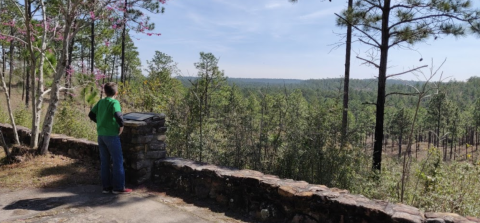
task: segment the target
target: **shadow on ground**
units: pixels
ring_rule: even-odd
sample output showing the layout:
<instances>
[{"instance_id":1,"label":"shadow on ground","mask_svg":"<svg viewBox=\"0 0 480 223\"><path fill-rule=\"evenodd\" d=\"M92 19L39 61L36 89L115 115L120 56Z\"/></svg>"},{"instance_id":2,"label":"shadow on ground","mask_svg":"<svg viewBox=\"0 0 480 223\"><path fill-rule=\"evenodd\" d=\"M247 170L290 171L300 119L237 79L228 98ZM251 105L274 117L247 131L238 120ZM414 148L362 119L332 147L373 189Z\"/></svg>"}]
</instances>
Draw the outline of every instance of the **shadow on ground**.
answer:
<instances>
[{"instance_id":1,"label":"shadow on ground","mask_svg":"<svg viewBox=\"0 0 480 223\"><path fill-rule=\"evenodd\" d=\"M162 185L156 185L152 183L149 183L144 185L140 186L140 188L144 188L149 191L156 193L164 194L169 197L177 198L186 204L204 208L216 213L221 213L228 217L233 218L239 220L243 222L255 223L260 221L255 219L247 213L241 210L236 209L232 209L221 205L212 200L204 199L199 199L194 195L186 193L181 193L169 188ZM268 222L267 220L262 222Z\"/></svg>"}]
</instances>

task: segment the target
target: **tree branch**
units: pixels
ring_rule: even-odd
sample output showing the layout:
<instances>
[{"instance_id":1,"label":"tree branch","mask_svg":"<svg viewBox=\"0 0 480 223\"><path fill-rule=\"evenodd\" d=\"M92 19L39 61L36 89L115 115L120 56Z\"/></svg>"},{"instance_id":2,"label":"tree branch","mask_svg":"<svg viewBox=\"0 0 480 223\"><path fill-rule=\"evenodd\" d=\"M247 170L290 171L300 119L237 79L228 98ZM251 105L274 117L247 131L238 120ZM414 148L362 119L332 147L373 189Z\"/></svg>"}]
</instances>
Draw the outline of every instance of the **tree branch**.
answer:
<instances>
[{"instance_id":1,"label":"tree branch","mask_svg":"<svg viewBox=\"0 0 480 223\"><path fill-rule=\"evenodd\" d=\"M367 45L369 45L373 47L377 48L379 47L371 43L365 41L360 38L359 37L359 41Z\"/></svg>"},{"instance_id":2,"label":"tree branch","mask_svg":"<svg viewBox=\"0 0 480 223\"><path fill-rule=\"evenodd\" d=\"M350 25L357 30L366 36L378 45L374 47L380 48L381 44L374 38L364 31L360 29L355 25L352 24L347 20L336 13L334 13L335 15L345 22Z\"/></svg>"},{"instance_id":3,"label":"tree branch","mask_svg":"<svg viewBox=\"0 0 480 223\"><path fill-rule=\"evenodd\" d=\"M388 78L401 75L415 71L422 68L428 67L428 65L424 65L419 67L418 67L408 70L404 72L399 73L386 76L386 78Z\"/></svg>"},{"instance_id":4,"label":"tree branch","mask_svg":"<svg viewBox=\"0 0 480 223\"><path fill-rule=\"evenodd\" d=\"M369 60L362 58L358 56L355 58L365 61L367 63L368 63L376 67L377 68L381 67L377 64Z\"/></svg>"},{"instance_id":5,"label":"tree branch","mask_svg":"<svg viewBox=\"0 0 480 223\"><path fill-rule=\"evenodd\" d=\"M375 106L378 104L371 102L363 102L362 105L375 105Z\"/></svg>"},{"instance_id":6,"label":"tree branch","mask_svg":"<svg viewBox=\"0 0 480 223\"><path fill-rule=\"evenodd\" d=\"M389 93L385 95L385 98L391 95L397 95L410 96L414 96L419 94L417 93L412 93L396 92L391 92L393 93Z\"/></svg>"},{"instance_id":7,"label":"tree branch","mask_svg":"<svg viewBox=\"0 0 480 223\"><path fill-rule=\"evenodd\" d=\"M415 21L422 20L439 17L444 17L452 19L454 19L465 22L466 22L470 21L451 14L445 14L445 13L443 14L428 15L426 16L420 17L407 20L400 21L388 27L388 31L389 30L399 25L406 23L410 23Z\"/></svg>"}]
</instances>

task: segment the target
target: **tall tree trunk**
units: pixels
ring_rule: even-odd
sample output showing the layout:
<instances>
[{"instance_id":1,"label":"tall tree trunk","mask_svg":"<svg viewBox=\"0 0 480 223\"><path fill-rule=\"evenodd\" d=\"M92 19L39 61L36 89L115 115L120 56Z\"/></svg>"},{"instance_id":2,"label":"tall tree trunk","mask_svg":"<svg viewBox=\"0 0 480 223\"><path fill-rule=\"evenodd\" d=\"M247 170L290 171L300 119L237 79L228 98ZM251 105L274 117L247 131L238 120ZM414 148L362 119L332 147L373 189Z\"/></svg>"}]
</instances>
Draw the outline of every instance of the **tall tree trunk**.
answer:
<instances>
[{"instance_id":1,"label":"tall tree trunk","mask_svg":"<svg viewBox=\"0 0 480 223\"><path fill-rule=\"evenodd\" d=\"M102 86L104 86L105 80L106 78L107 80L107 72L106 68L107 62L107 58L105 55L104 59L105 69L104 67L103 73L104 75L102 79ZM103 88L100 92L100 99L104 98L103 97Z\"/></svg>"},{"instance_id":2,"label":"tall tree trunk","mask_svg":"<svg viewBox=\"0 0 480 223\"><path fill-rule=\"evenodd\" d=\"M94 75L94 65L95 47L95 29L95 25L94 20L92 20L91 27L91 53L90 70L92 75Z\"/></svg>"},{"instance_id":3,"label":"tall tree trunk","mask_svg":"<svg viewBox=\"0 0 480 223\"><path fill-rule=\"evenodd\" d=\"M91 27L91 45L90 66L90 71L93 78L95 78L94 69L94 65L95 47L95 22L92 18ZM92 94L94 91L94 90L93 86L91 86L90 91ZM92 106L90 103L90 108L91 110Z\"/></svg>"},{"instance_id":4,"label":"tall tree trunk","mask_svg":"<svg viewBox=\"0 0 480 223\"><path fill-rule=\"evenodd\" d=\"M5 77L6 69L6 57L5 46L3 42L2 44L2 75L3 79Z\"/></svg>"},{"instance_id":5,"label":"tall tree trunk","mask_svg":"<svg viewBox=\"0 0 480 223\"><path fill-rule=\"evenodd\" d=\"M399 160L401 158L402 146L402 139L403 135L404 134L400 133L398 145L398 156Z\"/></svg>"},{"instance_id":6,"label":"tall tree trunk","mask_svg":"<svg viewBox=\"0 0 480 223\"><path fill-rule=\"evenodd\" d=\"M117 57L113 56L112 65L112 70L110 78L110 82L112 82L115 70L115 66L116 58Z\"/></svg>"},{"instance_id":7,"label":"tall tree trunk","mask_svg":"<svg viewBox=\"0 0 480 223\"><path fill-rule=\"evenodd\" d=\"M81 72L84 73L85 73L85 69L84 58L84 46L83 44L79 44L81 45L80 48L80 52L81 68Z\"/></svg>"},{"instance_id":8,"label":"tall tree trunk","mask_svg":"<svg viewBox=\"0 0 480 223\"><path fill-rule=\"evenodd\" d=\"M440 136L440 129L441 113L441 102L439 102L438 105L438 112L437 123L436 136L435 145L437 148L437 149L439 148Z\"/></svg>"},{"instance_id":9,"label":"tall tree trunk","mask_svg":"<svg viewBox=\"0 0 480 223\"><path fill-rule=\"evenodd\" d=\"M67 68L65 74L65 88L70 88L71 86L71 77L73 74L72 60L74 47L75 39L76 38L72 38L71 42L68 49L68 61ZM65 101L68 98L72 99L72 98L71 94L69 97L68 91L65 91L64 96Z\"/></svg>"},{"instance_id":10,"label":"tall tree trunk","mask_svg":"<svg viewBox=\"0 0 480 223\"><path fill-rule=\"evenodd\" d=\"M25 92L26 76L26 61L24 57L23 60L23 67L22 82L22 101L24 100Z\"/></svg>"},{"instance_id":11,"label":"tall tree trunk","mask_svg":"<svg viewBox=\"0 0 480 223\"><path fill-rule=\"evenodd\" d=\"M431 138L431 134L432 136L430 129L428 132L428 148L426 149L430 149L431 141L432 141Z\"/></svg>"},{"instance_id":12,"label":"tall tree trunk","mask_svg":"<svg viewBox=\"0 0 480 223\"><path fill-rule=\"evenodd\" d=\"M4 76L4 71L0 76L0 78L2 83L2 87L4 91L5 94L8 111L10 122L12 126L14 134L14 140L16 144L20 144L20 143L16 126L10 101L10 96L8 88L7 88ZM7 149L8 149L8 147L4 148ZM7 154L8 156L8 153Z\"/></svg>"},{"instance_id":13,"label":"tall tree trunk","mask_svg":"<svg viewBox=\"0 0 480 223\"><path fill-rule=\"evenodd\" d=\"M34 109L35 109L32 122L33 122L32 131L32 137L38 142L39 135L40 131L40 124L43 104L44 98L44 69L45 57L45 53L47 45L46 44L47 36L47 32L45 29L42 31L40 51L40 58L38 70L39 70L38 75L37 97L32 99L32 101L36 100ZM42 7L43 27L47 27L46 9L43 0L40 1Z\"/></svg>"},{"instance_id":14,"label":"tall tree trunk","mask_svg":"<svg viewBox=\"0 0 480 223\"><path fill-rule=\"evenodd\" d=\"M344 85L343 100L342 122L341 131L341 147L342 149L345 145L346 140L347 136L348 120L348 113L349 91L349 84L350 70L351 50L352 28L350 22L347 26L346 48L345 65ZM348 10L351 10L353 5L353 0L348 0Z\"/></svg>"},{"instance_id":15,"label":"tall tree trunk","mask_svg":"<svg viewBox=\"0 0 480 223\"><path fill-rule=\"evenodd\" d=\"M379 69L378 84L378 90L376 106L375 140L374 140L373 163L372 169L379 172L381 171L382 153L382 144L384 124L385 97L386 93L386 75L388 58L389 40L389 26L390 4L390 0L385 0L382 10L382 32L381 36L380 59Z\"/></svg>"},{"instance_id":16,"label":"tall tree trunk","mask_svg":"<svg viewBox=\"0 0 480 223\"><path fill-rule=\"evenodd\" d=\"M453 135L451 140L450 147L450 155L449 159L452 160L453 147L454 141L454 137Z\"/></svg>"},{"instance_id":17,"label":"tall tree trunk","mask_svg":"<svg viewBox=\"0 0 480 223\"><path fill-rule=\"evenodd\" d=\"M127 15L127 10L128 12L127 5L128 4L127 0L125 0L124 7L124 21L122 33L122 40L121 59L121 82L124 83L125 79L125 40L126 35Z\"/></svg>"},{"instance_id":18,"label":"tall tree trunk","mask_svg":"<svg viewBox=\"0 0 480 223\"><path fill-rule=\"evenodd\" d=\"M11 95L11 89L12 79L14 67L14 58L13 60L14 52L14 41L13 38L10 42L10 48L9 61L10 65L9 76L9 81L8 85L9 95ZM12 25L10 34L13 36L14 34L14 29Z\"/></svg>"},{"instance_id":19,"label":"tall tree trunk","mask_svg":"<svg viewBox=\"0 0 480 223\"><path fill-rule=\"evenodd\" d=\"M28 38L26 38L27 42L28 50L30 58L30 71L31 85L32 117L32 135L30 145L33 149L38 147L38 133L39 131L38 126L35 125L36 123L35 117L37 117L37 110L36 103L37 105L36 96L35 86L36 76L36 58L34 49L32 41L30 37L32 36L32 29L30 25L32 20L31 5L32 3L29 1L25 1L25 7L26 27L26 33Z\"/></svg>"},{"instance_id":20,"label":"tall tree trunk","mask_svg":"<svg viewBox=\"0 0 480 223\"><path fill-rule=\"evenodd\" d=\"M2 129L0 127L0 147L1 145L4 149L4 153L5 152L7 158L10 158L10 153L8 147L8 146L3 135Z\"/></svg>"},{"instance_id":21,"label":"tall tree trunk","mask_svg":"<svg viewBox=\"0 0 480 223\"><path fill-rule=\"evenodd\" d=\"M32 62L26 59L27 61L27 66L26 70L27 72L25 74L26 78L25 85L25 107L27 108L29 107L30 93L30 74L31 70L30 63Z\"/></svg>"},{"instance_id":22,"label":"tall tree trunk","mask_svg":"<svg viewBox=\"0 0 480 223\"><path fill-rule=\"evenodd\" d=\"M68 62L68 50L72 35L72 18L69 19L70 13L65 13L65 27L63 33L62 49L60 59L57 64L51 89L50 96L50 100L47 112L45 118L42 130L42 143L40 144L39 151L40 154L46 154L48 151L49 143L50 139L55 115L57 110L59 98L60 89L61 91L60 81L62 77L65 73ZM75 10L70 8L72 3L68 0L68 10ZM43 0L39 1L43 4Z\"/></svg>"}]
</instances>

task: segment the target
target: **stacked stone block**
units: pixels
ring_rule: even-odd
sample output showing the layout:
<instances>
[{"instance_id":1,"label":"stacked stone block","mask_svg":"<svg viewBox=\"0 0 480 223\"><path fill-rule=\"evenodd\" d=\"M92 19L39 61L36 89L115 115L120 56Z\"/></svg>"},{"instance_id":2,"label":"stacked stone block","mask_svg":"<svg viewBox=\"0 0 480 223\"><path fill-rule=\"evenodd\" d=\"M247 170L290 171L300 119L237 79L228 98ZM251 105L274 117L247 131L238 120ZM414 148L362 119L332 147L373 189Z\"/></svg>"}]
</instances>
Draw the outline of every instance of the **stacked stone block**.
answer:
<instances>
[{"instance_id":1,"label":"stacked stone block","mask_svg":"<svg viewBox=\"0 0 480 223\"><path fill-rule=\"evenodd\" d=\"M120 137L121 137L122 146L125 163L126 180L134 184L140 184L151 179L152 167L155 160L166 158L166 138L165 115L163 114L146 113L154 116L140 121L136 120L125 120L124 130Z\"/></svg>"},{"instance_id":2,"label":"stacked stone block","mask_svg":"<svg viewBox=\"0 0 480 223\"><path fill-rule=\"evenodd\" d=\"M167 158L155 162L154 177L154 182L182 193L190 194L200 199L210 199L228 208L243 212L265 222L319 223L323 222L332 223L434 223L480 223L480 219L469 217L463 217L457 214L445 213L424 212L414 207L402 204L370 199L360 195L351 194L347 191L335 188L329 188L323 185L310 184L304 181L296 181L289 179L282 179L276 176L264 174L258 171L246 170L240 170L201 163L179 158Z\"/></svg>"},{"instance_id":3,"label":"stacked stone block","mask_svg":"<svg viewBox=\"0 0 480 223\"><path fill-rule=\"evenodd\" d=\"M51 137L49 145L49 152L56 154L66 155L72 158L81 159L90 159L99 160L99 153L98 144L95 142L89 141L86 139L79 139L72 137L60 134L51 134ZM31 130L25 127L21 126L17 126L17 130L21 144L28 145L30 144L31 136ZM4 124L0 123L0 128L4 135L5 139L8 144L14 143L14 139L13 128L8 124Z\"/></svg>"}]
</instances>

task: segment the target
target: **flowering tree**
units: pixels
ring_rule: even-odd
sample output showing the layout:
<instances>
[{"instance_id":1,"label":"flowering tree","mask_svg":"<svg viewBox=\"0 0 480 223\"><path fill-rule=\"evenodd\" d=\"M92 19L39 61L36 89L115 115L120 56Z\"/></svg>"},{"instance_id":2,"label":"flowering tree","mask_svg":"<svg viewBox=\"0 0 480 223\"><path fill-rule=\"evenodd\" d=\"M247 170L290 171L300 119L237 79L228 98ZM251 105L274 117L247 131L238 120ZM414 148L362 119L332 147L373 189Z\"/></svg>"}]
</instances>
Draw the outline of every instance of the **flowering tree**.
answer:
<instances>
[{"instance_id":1,"label":"flowering tree","mask_svg":"<svg viewBox=\"0 0 480 223\"><path fill-rule=\"evenodd\" d=\"M76 35L93 21L101 21L110 22L114 28L126 27L128 23L126 18L137 24L136 31L143 32L153 29L153 24L148 23L148 18L142 14L140 9L136 10L129 10L129 6L133 7L137 4L151 11L160 10L158 6L166 1L135 1L122 8L122 2L117 0L104 0L82 1L70 0L54 1L50 0L26 1L23 5L13 0L8 0L12 7L20 16L20 22L10 25L19 30L18 35L13 35L0 30L0 39L14 39L27 47L29 59L31 87L37 91L32 91L32 112L33 116L32 123L32 139L31 144L33 148L38 147L39 152L43 154L47 153L54 118L58 105L60 91L69 90L62 82L64 75L70 76L75 73L74 66L70 66L72 58L69 54L72 50L71 45ZM39 134L39 129L43 100L47 95L50 99L41 132ZM45 64L52 72L52 86L45 90L44 79ZM118 19L121 12L132 12L133 16ZM104 77L99 70L94 70L92 62L91 73L98 77ZM52 63L48 58L51 54L56 55L56 63ZM92 49L92 61L94 58ZM92 47L94 42L92 37Z\"/></svg>"}]
</instances>

